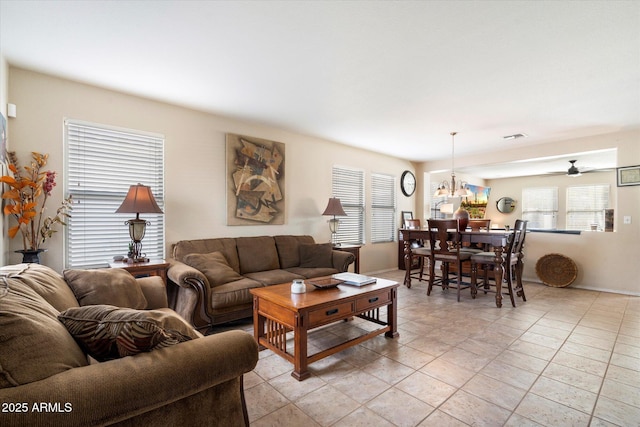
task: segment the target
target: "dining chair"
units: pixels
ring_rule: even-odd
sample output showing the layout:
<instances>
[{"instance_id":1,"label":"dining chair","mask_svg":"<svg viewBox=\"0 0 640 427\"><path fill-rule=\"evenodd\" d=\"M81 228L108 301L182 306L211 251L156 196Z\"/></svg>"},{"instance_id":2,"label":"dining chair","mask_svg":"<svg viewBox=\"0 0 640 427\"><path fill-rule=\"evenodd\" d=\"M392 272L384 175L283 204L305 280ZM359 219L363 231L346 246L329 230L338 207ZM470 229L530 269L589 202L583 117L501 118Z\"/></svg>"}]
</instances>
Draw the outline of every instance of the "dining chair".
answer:
<instances>
[{"instance_id":1,"label":"dining chair","mask_svg":"<svg viewBox=\"0 0 640 427\"><path fill-rule=\"evenodd\" d=\"M490 230L491 219L470 219L468 225L472 232L473 231ZM477 253L484 252L490 250L489 245L480 243L464 243L461 250L466 252Z\"/></svg>"},{"instance_id":2,"label":"dining chair","mask_svg":"<svg viewBox=\"0 0 640 427\"><path fill-rule=\"evenodd\" d=\"M516 287L519 297L521 290L524 301L524 291L522 287L522 266L521 257L526 229L526 221L520 220L516 220L513 230L509 237L508 243L502 255L502 260L504 267L504 274L503 279L506 283L512 306L516 307L514 292L513 280L515 275L519 287ZM492 251L488 251L471 255L471 288L472 297L475 298L478 290L477 279L479 265L483 268L484 277L482 289L484 293L497 291L494 274L493 284L490 282L489 271L495 270L496 265L496 254ZM494 286L496 290L490 290Z\"/></svg>"},{"instance_id":3,"label":"dining chair","mask_svg":"<svg viewBox=\"0 0 640 427\"><path fill-rule=\"evenodd\" d=\"M418 272L410 274L411 279L416 279L420 281L425 281L424 274L425 262L428 262L429 252L428 248L424 248L424 240L410 240L411 252L411 259L408 265L413 266L413 257L418 258ZM404 223L405 228L417 230L421 229L421 223L420 219L406 219Z\"/></svg>"},{"instance_id":4,"label":"dining chair","mask_svg":"<svg viewBox=\"0 0 640 427\"><path fill-rule=\"evenodd\" d=\"M421 223L420 219L407 219L404 221L404 225L406 229L415 230L419 230L421 227Z\"/></svg>"},{"instance_id":5,"label":"dining chair","mask_svg":"<svg viewBox=\"0 0 640 427\"><path fill-rule=\"evenodd\" d=\"M428 219L429 241L429 283L427 293L429 296L436 280L435 269L436 262L440 262L442 266L441 284L443 289L451 288L452 282L449 276L450 265L453 264L455 267L457 297L458 303L460 300L460 291L470 287L470 283L464 283L462 280L462 263L470 259L471 253L461 251L461 234L459 230L459 223L458 219Z\"/></svg>"},{"instance_id":6,"label":"dining chair","mask_svg":"<svg viewBox=\"0 0 640 427\"><path fill-rule=\"evenodd\" d=\"M520 297L526 302L526 296L524 291L522 279L524 267L524 245L527 233L526 234L527 220L517 220L515 226L516 227L521 226L517 221L524 223L522 230L522 235L520 240L519 247L517 250L518 254L518 259L515 268L516 285L515 292L516 290L516 295Z\"/></svg>"}]
</instances>

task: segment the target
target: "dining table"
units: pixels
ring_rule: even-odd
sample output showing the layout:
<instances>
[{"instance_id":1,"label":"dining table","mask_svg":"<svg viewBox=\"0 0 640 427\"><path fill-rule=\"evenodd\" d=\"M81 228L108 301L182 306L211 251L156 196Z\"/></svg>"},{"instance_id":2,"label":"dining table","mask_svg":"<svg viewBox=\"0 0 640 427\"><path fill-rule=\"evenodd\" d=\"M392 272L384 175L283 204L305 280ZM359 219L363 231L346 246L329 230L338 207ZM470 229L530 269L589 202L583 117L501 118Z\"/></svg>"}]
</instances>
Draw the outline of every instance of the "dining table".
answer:
<instances>
[{"instance_id":1,"label":"dining table","mask_svg":"<svg viewBox=\"0 0 640 427\"><path fill-rule=\"evenodd\" d=\"M478 231L461 231L461 243L478 243L490 246L495 254L495 260L496 302L496 307L502 307L502 283L505 273L503 253L508 243L509 237L512 232L504 230L482 230ZM405 272L404 285L411 288L411 254L412 248L411 242L418 240L429 241L429 229L403 229L399 229L399 236L404 242L404 252ZM518 262L522 262L520 258Z\"/></svg>"}]
</instances>

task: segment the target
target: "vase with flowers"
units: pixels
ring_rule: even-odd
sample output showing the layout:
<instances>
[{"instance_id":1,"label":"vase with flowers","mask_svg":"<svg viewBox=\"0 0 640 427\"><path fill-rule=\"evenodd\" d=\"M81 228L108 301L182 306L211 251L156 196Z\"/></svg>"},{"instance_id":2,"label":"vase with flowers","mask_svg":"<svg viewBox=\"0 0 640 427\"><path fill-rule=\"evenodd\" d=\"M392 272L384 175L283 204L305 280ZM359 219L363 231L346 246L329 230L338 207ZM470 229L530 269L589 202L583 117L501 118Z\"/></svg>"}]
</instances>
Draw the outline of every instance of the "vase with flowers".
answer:
<instances>
[{"instance_id":1,"label":"vase with flowers","mask_svg":"<svg viewBox=\"0 0 640 427\"><path fill-rule=\"evenodd\" d=\"M7 164L10 174L0 177L0 181L8 185L9 189L3 192L2 197L5 201L4 214L14 218L18 224L8 229L9 238L14 238L20 231L23 242L23 250L15 251L23 254L23 262L39 262L39 254L46 250L41 247L56 231L57 226L66 226L66 219L70 217L69 211L72 210L72 200L70 196L62 201L54 216L47 216L45 207L55 185L56 172L43 170L47 163L48 155L32 151L32 160L29 166L20 167L17 156L15 152L7 152Z\"/></svg>"}]
</instances>

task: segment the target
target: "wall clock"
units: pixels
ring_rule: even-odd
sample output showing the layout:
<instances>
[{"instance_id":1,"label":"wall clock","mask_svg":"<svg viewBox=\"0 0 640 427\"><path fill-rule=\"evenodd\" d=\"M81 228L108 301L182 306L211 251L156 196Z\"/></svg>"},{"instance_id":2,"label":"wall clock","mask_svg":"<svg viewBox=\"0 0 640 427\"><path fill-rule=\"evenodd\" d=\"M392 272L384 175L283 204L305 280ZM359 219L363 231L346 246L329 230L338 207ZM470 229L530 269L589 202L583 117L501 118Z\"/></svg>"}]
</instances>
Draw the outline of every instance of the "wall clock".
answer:
<instances>
[{"instance_id":1,"label":"wall clock","mask_svg":"<svg viewBox=\"0 0 640 427\"><path fill-rule=\"evenodd\" d=\"M416 186L416 179L414 174L410 171L407 170L402 173L401 179L401 183L400 181L402 191L405 196L409 197L415 192Z\"/></svg>"}]
</instances>

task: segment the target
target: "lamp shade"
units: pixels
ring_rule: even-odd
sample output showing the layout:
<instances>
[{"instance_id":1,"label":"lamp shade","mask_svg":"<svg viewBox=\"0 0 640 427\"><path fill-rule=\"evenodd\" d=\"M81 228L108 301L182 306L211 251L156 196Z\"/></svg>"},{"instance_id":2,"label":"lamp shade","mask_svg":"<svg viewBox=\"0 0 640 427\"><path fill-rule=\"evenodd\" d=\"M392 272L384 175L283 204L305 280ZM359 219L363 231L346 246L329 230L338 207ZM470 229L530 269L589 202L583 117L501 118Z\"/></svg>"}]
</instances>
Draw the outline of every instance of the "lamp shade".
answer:
<instances>
[{"instance_id":1,"label":"lamp shade","mask_svg":"<svg viewBox=\"0 0 640 427\"><path fill-rule=\"evenodd\" d=\"M348 216L344 211L339 198L330 198L327 206L325 210L322 215L325 216Z\"/></svg>"},{"instance_id":2,"label":"lamp shade","mask_svg":"<svg viewBox=\"0 0 640 427\"><path fill-rule=\"evenodd\" d=\"M125 198L121 205L115 212L118 213L163 213L156 201L153 195L150 187L140 184L135 185L131 185Z\"/></svg>"}]
</instances>

